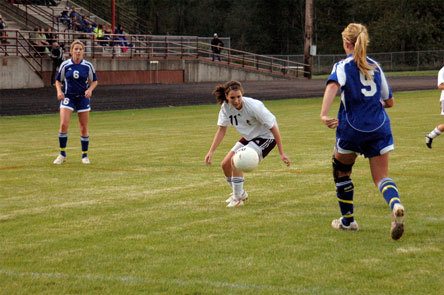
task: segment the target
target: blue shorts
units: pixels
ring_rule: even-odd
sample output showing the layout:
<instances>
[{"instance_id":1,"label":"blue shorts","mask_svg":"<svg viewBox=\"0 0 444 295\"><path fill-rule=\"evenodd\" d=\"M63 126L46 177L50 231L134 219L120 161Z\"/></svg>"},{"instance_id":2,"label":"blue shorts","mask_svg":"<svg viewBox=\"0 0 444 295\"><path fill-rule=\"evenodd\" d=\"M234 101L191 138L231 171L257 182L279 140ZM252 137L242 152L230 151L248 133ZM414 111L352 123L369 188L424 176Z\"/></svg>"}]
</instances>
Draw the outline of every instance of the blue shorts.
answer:
<instances>
[{"instance_id":1,"label":"blue shorts","mask_svg":"<svg viewBox=\"0 0 444 295\"><path fill-rule=\"evenodd\" d=\"M82 95L72 95L66 94L64 99L60 102L60 108L64 108L69 109L72 111L77 111L78 113L82 112L86 112L91 110L90 105L90 99Z\"/></svg>"},{"instance_id":2,"label":"blue shorts","mask_svg":"<svg viewBox=\"0 0 444 295\"><path fill-rule=\"evenodd\" d=\"M347 124L344 124L347 126L338 126L336 134L336 149L339 153L344 154L356 153L364 155L365 158L370 158L384 154L394 149L394 143L389 121L377 130L372 132L361 132L354 129Z\"/></svg>"}]
</instances>

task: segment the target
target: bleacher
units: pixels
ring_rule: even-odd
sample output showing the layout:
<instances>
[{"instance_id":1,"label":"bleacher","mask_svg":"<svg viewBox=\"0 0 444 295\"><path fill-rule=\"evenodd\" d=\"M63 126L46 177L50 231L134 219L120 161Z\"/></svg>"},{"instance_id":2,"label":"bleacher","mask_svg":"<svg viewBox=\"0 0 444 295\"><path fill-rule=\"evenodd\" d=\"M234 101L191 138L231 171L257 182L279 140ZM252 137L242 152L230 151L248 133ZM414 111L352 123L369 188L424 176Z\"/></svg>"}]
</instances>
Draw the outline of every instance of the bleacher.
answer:
<instances>
[{"instance_id":1,"label":"bleacher","mask_svg":"<svg viewBox=\"0 0 444 295\"><path fill-rule=\"evenodd\" d=\"M259 79L257 75L263 75L275 78L296 78L304 76L305 65L287 60L241 51L230 48L230 39L221 37L226 46L221 54L222 62L211 62L211 37L157 35L147 34L130 34L125 31L120 34L114 34L110 29L105 34L106 38L97 38L96 34L91 32L91 27L99 24L110 28L110 23L86 9L66 0L59 1L54 5L42 5L28 4L30 0L22 0L14 5L5 0L0 0L0 12L16 23L14 27L8 27L6 31L9 44L0 46L0 56L18 56L24 58L31 68L47 83L47 70L51 60L46 50L39 50L35 43L41 37L36 37L35 28L40 27L50 29L54 39L65 46L65 58L69 57L68 46L74 39L80 39L86 45L85 58L93 59L102 64L105 71L111 71L115 69L130 71L149 71L151 62L156 61L159 83L163 83L164 75L158 75L164 71L177 70L186 71L192 68L198 71L203 69L197 65L187 66L181 61L198 62L206 69L214 68L210 71L220 76L232 70L247 72L241 77ZM87 18L91 24L85 32L85 26L74 25L62 22L59 17L66 6L70 12L73 8L83 17ZM208 81L214 78L212 73L203 74L188 75L190 80L185 77L182 82L196 81ZM101 59L114 61L112 66L100 62Z\"/></svg>"}]
</instances>

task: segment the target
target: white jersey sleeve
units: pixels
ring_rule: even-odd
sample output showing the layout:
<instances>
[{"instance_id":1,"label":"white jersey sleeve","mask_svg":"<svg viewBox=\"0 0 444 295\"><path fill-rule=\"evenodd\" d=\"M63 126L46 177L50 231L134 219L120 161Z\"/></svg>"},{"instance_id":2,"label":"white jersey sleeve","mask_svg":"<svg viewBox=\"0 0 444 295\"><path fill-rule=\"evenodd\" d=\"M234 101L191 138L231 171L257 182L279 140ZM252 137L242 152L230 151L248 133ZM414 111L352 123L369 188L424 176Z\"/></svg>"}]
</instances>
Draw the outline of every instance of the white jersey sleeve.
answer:
<instances>
[{"instance_id":1,"label":"white jersey sleeve","mask_svg":"<svg viewBox=\"0 0 444 295\"><path fill-rule=\"evenodd\" d=\"M230 125L230 123L229 114L228 116L226 111L227 107L225 101L221 106L218 117L218 120L217 125L220 126L225 126L225 127Z\"/></svg>"},{"instance_id":2,"label":"white jersey sleeve","mask_svg":"<svg viewBox=\"0 0 444 295\"><path fill-rule=\"evenodd\" d=\"M444 67L442 67L439 72L438 74L438 78L437 85L438 86L444 83ZM444 101L444 90L442 91L441 92L440 101Z\"/></svg>"}]
</instances>

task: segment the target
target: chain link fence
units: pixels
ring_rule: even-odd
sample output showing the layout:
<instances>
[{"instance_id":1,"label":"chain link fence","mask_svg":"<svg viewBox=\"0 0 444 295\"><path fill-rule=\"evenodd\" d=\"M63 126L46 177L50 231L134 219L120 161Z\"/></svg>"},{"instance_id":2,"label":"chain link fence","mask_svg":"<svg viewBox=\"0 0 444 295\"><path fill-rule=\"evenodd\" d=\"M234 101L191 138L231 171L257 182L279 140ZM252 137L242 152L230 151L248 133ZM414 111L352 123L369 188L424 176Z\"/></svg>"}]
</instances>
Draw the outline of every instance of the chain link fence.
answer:
<instances>
[{"instance_id":1,"label":"chain link fence","mask_svg":"<svg viewBox=\"0 0 444 295\"><path fill-rule=\"evenodd\" d=\"M427 51L416 51L398 52L376 53L369 53L368 56L379 62L385 72L394 71L410 71L433 70L439 70L444 64L444 50L429 50ZM333 55L335 54L326 55L319 55L313 56L313 74L327 74L331 72L333 64L345 57L344 54ZM304 63L304 55L271 55L274 57L291 61Z\"/></svg>"}]
</instances>

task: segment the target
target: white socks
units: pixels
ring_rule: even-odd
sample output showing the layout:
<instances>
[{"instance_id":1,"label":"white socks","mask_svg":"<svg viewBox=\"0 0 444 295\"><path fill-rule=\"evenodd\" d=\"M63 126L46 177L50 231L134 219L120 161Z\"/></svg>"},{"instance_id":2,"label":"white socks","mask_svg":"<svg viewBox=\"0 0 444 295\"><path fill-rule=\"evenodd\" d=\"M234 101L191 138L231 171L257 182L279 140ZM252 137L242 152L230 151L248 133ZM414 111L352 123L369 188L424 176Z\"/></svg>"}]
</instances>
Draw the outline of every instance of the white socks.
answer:
<instances>
[{"instance_id":1,"label":"white socks","mask_svg":"<svg viewBox=\"0 0 444 295\"><path fill-rule=\"evenodd\" d=\"M237 198L241 197L244 191L243 187L244 183L244 177L232 177L233 189L234 196Z\"/></svg>"},{"instance_id":2,"label":"white socks","mask_svg":"<svg viewBox=\"0 0 444 295\"><path fill-rule=\"evenodd\" d=\"M441 132L437 127L427 135L428 137L433 139L434 138L442 134L441 133Z\"/></svg>"}]
</instances>

